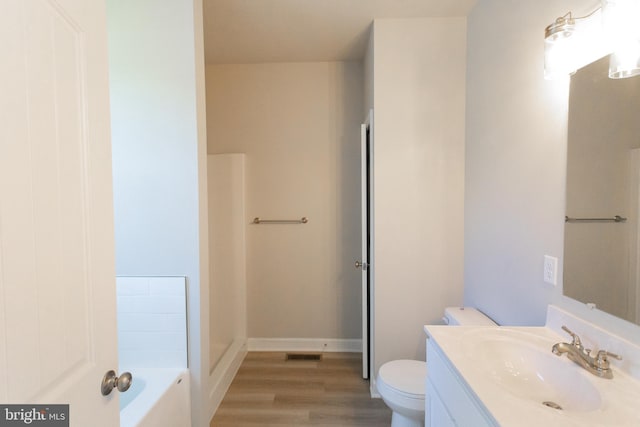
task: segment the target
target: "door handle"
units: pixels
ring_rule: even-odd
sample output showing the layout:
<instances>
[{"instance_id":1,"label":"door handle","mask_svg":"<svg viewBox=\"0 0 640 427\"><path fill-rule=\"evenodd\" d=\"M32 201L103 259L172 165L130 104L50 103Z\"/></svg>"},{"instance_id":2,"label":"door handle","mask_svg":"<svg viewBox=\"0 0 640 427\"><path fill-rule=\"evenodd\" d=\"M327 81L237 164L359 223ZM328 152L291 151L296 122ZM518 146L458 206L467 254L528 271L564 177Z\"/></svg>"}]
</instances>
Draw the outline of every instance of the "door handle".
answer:
<instances>
[{"instance_id":1,"label":"door handle","mask_svg":"<svg viewBox=\"0 0 640 427\"><path fill-rule=\"evenodd\" d=\"M133 379L131 373L125 372L118 377L114 370L109 370L105 375L102 380L101 385L101 393L104 397L110 394L115 387L121 392L126 392L130 387L132 383Z\"/></svg>"},{"instance_id":2,"label":"door handle","mask_svg":"<svg viewBox=\"0 0 640 427\"><path fill-rule=\"evenodd\" d=\"M362 268L363 271L366 271L368 267L368 264L365 262L356 261L355 263L355 267L358 268Z\"/></svg>"}]
</instances>

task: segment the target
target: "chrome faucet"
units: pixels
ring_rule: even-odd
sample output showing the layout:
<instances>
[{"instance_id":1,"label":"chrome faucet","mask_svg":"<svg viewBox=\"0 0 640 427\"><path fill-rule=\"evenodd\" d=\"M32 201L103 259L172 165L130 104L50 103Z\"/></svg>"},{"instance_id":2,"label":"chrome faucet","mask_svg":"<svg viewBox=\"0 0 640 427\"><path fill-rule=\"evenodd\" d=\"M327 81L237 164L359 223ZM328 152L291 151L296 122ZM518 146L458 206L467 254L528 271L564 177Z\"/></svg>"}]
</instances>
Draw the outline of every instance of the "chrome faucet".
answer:
<instances>
[{"instance_id":1,"label":"chrome faucet","mask_svg":"<svg viewBox=\"0 0 640 427\"><path fill-rule=\"evenodd\" d=\"M565 325L561 328L568 333L572 338L571 344L563 342L553 345L552 352L556 355L560 356L565 352L568 358L588 371L595 375L603 378L612 379L613 374L609 364L609 356L622 361L622 357L604 350L599 350L595 357L591 356L591 350L584 348L578 335L569 330Z\"/></svg>"}]
</instances>

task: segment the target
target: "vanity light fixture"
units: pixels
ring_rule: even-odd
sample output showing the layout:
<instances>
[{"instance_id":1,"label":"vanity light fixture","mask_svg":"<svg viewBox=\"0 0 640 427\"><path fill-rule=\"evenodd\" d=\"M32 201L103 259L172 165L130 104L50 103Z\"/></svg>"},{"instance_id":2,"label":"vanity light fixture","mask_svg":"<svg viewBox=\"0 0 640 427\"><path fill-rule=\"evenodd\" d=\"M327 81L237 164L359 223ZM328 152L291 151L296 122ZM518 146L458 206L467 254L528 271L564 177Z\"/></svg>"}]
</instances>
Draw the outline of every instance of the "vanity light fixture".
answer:
<instances>
[{"instance_id":1,"label":"vanity light fixture","mask_svg":"<svg viewBox=\"0 0 640 427\"><path fill-rule=\"evenodd\" d=\"M544 32L544 38L548 41L554 43L561 39L565 39L572 36L576 28L576 21L571 14L571 12L567 12L567 14L558 18L555 22L547 27Z\"/></svg>"},{"instance_id":2,"label":"vanity light fixture","mask_svg":"<svg viewBox=\"0 0 640 427\"><path fill-rule=\"evenodd\" d=\"M578 69L606 55L613 53L610 57L609 78L623 78L640 75L640 5L640 0L602 0L601 6L586 16L576 17L570 12L558 18L545 29L545 79L552 79L566 77L574 73Z\"/></svg>"},{"instance_id":3,"label":"vanity light fixture","mask_svg":"<svg viewBox=\"0 0 640 427\"><path fill-rule=\"evenodd\" d=\"M610 46L610 50L613 52L610 57L609 72L609 77L614 79L632 77L640 74L640 24L638 23L640 19L640 0L602 0L604 34Z\"/></svg>"},{"instance_id":4,"label":"vanity light fixture","mask_svg":"<svg viewBox=\"0 0 640 427\"><path fill-rule=\"evenodd\" d=\"M575 28L575 20L572 16L572 12L568 12L567 14L561 17L557 18L555 22L547 27L545 30L545 39L546 41L554 44L559 41L566 39L573 35Z\"/></svg>"},{"instance_id":5,"label":"vanity light fixture","mask_svg":"<svg viewBox=\"0 0 640 427\"><path fill-rule=\"evenodd\" d=\"M634 41L636 42L631 42L616 49L610 56L609 73L609 78L616 79L632 77L640 75L640 41Z\"/></svg>"},{"instance_id":6,"label":"vanity light fixture","mask_svg":"<svg viewBox=\"0 0 640 427\"><path fill-rule=\"evenodd\" d=\"M608 53L605 48L601 19L601 7L588 15L581 17L574 17L571 11L556 19L554 23L546 27L545 32L545 79L553 79L563 77L573 74L579 68Z\"/></svg>"},{"instance_id":7,"label":"vanity light fixture","mask_svg":"<svg viewBox=\"0 0 640 427\"><path fill-rule=\"evenodd\" d=\"M545 32L545 78L549 79L553 79L569 75L575 73L576 68L573 68L571 56L572 54L572 38L575 32L575 21L570 11L567 14L556 19L554 23L546 27Z\"/></svg>"}]
</instances>

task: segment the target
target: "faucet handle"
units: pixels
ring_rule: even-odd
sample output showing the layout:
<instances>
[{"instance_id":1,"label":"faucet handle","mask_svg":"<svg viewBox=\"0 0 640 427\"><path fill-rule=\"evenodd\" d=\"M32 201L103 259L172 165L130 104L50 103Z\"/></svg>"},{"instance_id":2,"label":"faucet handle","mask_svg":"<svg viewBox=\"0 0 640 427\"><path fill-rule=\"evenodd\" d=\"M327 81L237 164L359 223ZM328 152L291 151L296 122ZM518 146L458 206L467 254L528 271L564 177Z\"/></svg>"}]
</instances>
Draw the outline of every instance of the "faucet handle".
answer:
<instances>
[{"instance_id":1,"label":"faucet handle","mask_svg":"<svg viewBox=\"0 0 640 427\"><path fill-rule=\"evenodd\" d=\"M614 358L618 360L622 360L622 357L616 354L609 352L605 350L600 350L597 354L595 361L595 366L598 371L606 372L610 372L610 366L608 357Z\"/></svg>"},{"instance_id":2,"label":"faucet handle","mask_svg":"<svg viewBox=\"0 0 640 427\"><path fill-rule=\"evenodd\" d=\"M567 326L563 325L562 329L569 334L572 338L572 345L578 348L582 348L582 346L581 341L578 335L571 331Z\"/></svg>"},{"instance_id":3,"label":"faucet handle","mask_svg":"<svg viewBox=\"0 0 640 427\"><path fill-rule=\"evenodd\" d=\"M605 350L599 350L597 354L597 360L600 361L607 361L609 356L618 360L622 360L622 357L616 354L609 352Z\"/></svg>"}]
</instances>

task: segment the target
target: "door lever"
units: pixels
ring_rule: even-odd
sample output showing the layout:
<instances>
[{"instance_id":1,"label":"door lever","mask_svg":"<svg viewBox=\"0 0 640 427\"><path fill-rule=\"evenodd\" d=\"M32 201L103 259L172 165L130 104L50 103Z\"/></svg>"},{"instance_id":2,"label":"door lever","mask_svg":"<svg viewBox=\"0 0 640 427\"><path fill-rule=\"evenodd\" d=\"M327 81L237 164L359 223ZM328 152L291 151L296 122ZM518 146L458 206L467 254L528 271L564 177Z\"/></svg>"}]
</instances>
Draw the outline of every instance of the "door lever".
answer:
<instances>
[{"instance_id":1,"label":"door lever","mask_svg":"<svg viewBox=\"0 0 640 427\"><path fill-rule=\"evenodd\" d=\"M365 262L356 261L355 263L355 267L358 268L362 268L363 271L366 271L368 267L368 264Z\"/></svg>"}]
</instances>

